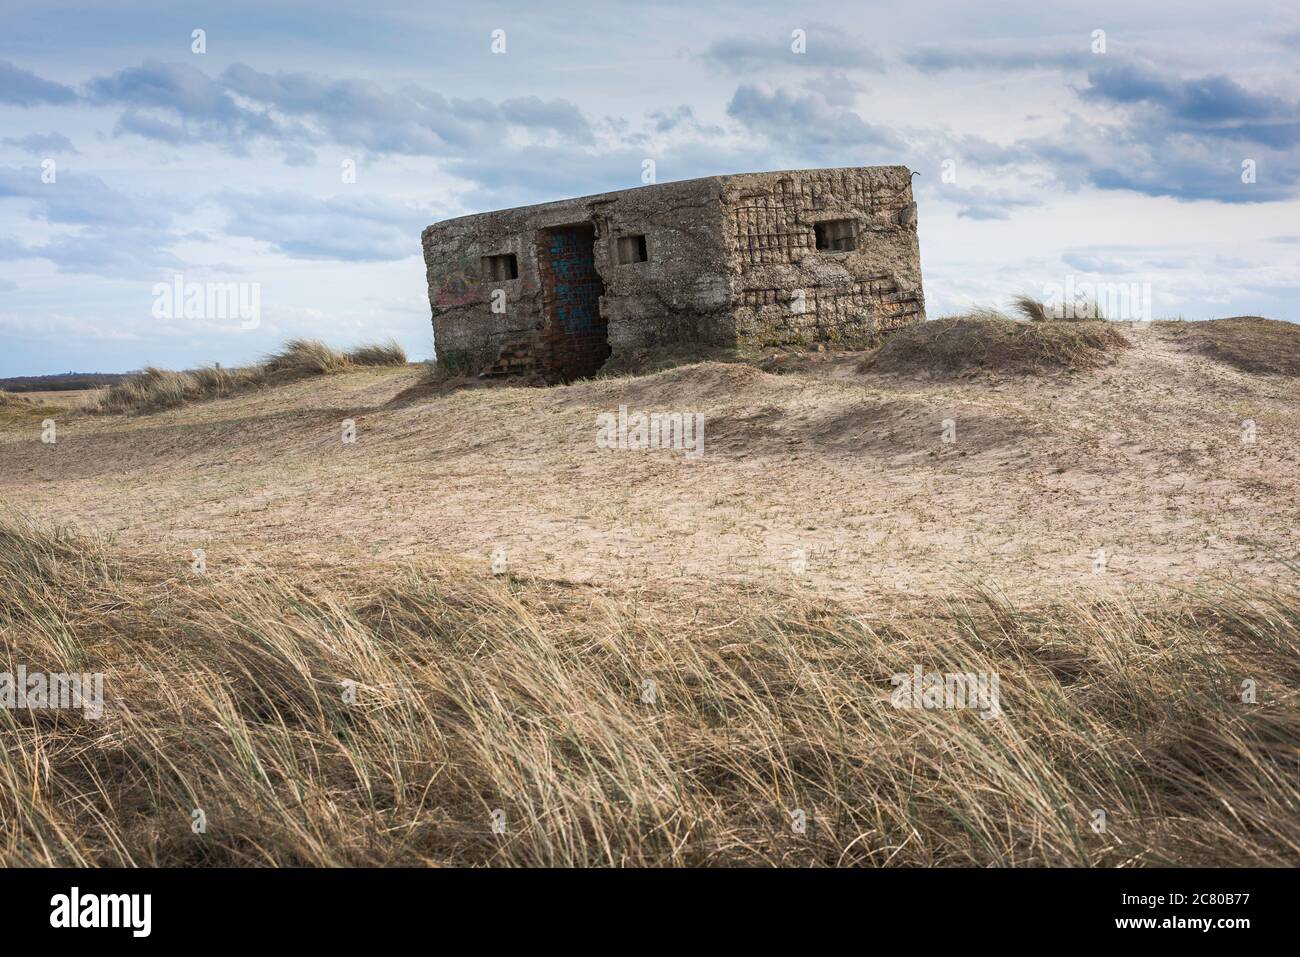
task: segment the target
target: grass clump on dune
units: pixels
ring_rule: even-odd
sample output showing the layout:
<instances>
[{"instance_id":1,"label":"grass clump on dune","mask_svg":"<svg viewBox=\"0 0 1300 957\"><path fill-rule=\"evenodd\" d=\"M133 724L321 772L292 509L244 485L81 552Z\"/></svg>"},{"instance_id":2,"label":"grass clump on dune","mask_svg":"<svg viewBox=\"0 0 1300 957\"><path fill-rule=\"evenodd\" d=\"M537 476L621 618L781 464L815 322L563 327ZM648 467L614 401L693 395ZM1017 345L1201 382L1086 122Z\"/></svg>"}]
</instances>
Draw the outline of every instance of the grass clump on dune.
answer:
<instances>
[{"instance_id":1,"label":"grass clump on dune","mask_svg":"<svg viewBox=\"0 0 1300 957\"><path fill-rule=\"evenodd\" d=\"M118 412L150 412L175 407L190 401L219 397L260 380L255 369L237 369L229 370L210 367L187 371L173 371L150 366L128 376L105 392L94 411L109 413Z\"/></svg>"},{"instance_id":2,"label":"grass clump on dune","mask_svg":"<svg viewBox=\"0 0 1300 957\"><path fill-rule=\"evenodd\" d=\"M1167 321L1158 324L1162 331L1170 332L1191 348L1245 372L1271 375L1300 376L1300 324L1254 316L1240 316L1221 319L1191 322Z\"/></svg>"},{"instance_id":3,"label":"grass clump on dune","mask_svg":"<svg viewBox=\"0 0 1300 957\"><path fill-rule=\"evenodd\" d=\"M1060 369L1086 369L1106 363L1117 352L1131 345L1116 325L1103 320L1037 321L1017 322L994 310L983 310L967 315L947 317L906 326L890 334L883 346L863 363L863 369L884 372L921 372L929 370L951 373L983 370L1018 373L1030 373Z\"/></svg>"},{"instance_id":4,"label":"grass clump on dune","mask_svg":"<svg viewBox=\"0 0 1300 957\"><path fill-rule=\"evenodd\" d=\"M31 415L37 406L31 399L8 392L0 389L0 422L15 421L24 419Z\"/></svg>"},{"instance_id":5,"label":"grass clump on dune","mask_svg":"<svg viewBox=\"0 0 1300 957\"><path fill-rule=\"evenodd\" d=\"M266 357L261 364L262 369L269 373L293 373L305 375L321 375L340 371L348 365L348 357L317 340L296 338L290 340L279 350Z\"/></svg>"},{"instance_id":6,"label":"grass clump on dune","mask_svg":"<svg viewBox=\"0 0 1300 957\"><path fill-rule=\"evenodd\" d=\"M1153 603L1046 595L1031 608L982 592L883 613L814 597L743 591L714 596L714 605L552 586L460 566L238 571L211 564L205 577L183 575L187 557L113 553L104 542L12 521L0 526L0 638L7 658L35 671L104 673L105 714L0 710L7 747L0 756L0 864L11 865L1098 865L1286 865L1300 855L1300 708L1300 592L1262 590L1207 593ZM998 675L1000 711L986 719L973 709L896 707L893 676L918 669ZM195 808L205 811L206 834L190 831ZM1090 829L1096 808L1106 811L1105 833ZM807 818L801 833L790 827L794 810Z\"/></svg>"},{"instance_id":7,"label":"grass clump on dune","mask_svg":"<svg viewBox=\"0 0 1300 957\"><path fill-rule=\"evenodd\" d=\"M1093 299L1081 297L1072 303L1061 303L1054 306L1026 294L1020 294L1012 298L1012 308L1023 319L1030 322L1095 321L1105 321L1106 317L1099 304Z\"/></svg>"},{"instance_id":8,"label":"grass clump on dune","mask_svg":"<svg viewBox=\"0 0 1300 957\"><path fill-rule=\"evenodd\" d=\"M394 340L389 340L383 343L369 344L358 347L346 353L346 360L354 365L373 366L397 366L407 364L407 357L403 347Z\"/></svg>"},{"instance_id":9,"label":"grass clump on dune","mask_svg":"<svg viewBox=\"0 0 1300 957\"><path fill-rule=\"evenodd\" d=\"M406 365L406 354L397 342L363 345L347 353L337 351L317 340L293 339L255 365L228 369L212 366L192 370L176 371L149 367L125 377L105 392L94 411L106 413L146 413L171 408L193 401L223 397L244 390L305 377L332 374L357 366Z\"/></svg>"},{"instance_id":10,"label":"grass clump on dune","mask_svg":"<svg viewBox=\"0 0 1300 957\"><path fill-rule=\"evenodd\" d=\"M47 399L30 397L12 393L5 390L0 390L0 422L17 422L40 418L44 416L57 414L66 411L63 406L49 403Z\"/></svg>"}]
</instances>

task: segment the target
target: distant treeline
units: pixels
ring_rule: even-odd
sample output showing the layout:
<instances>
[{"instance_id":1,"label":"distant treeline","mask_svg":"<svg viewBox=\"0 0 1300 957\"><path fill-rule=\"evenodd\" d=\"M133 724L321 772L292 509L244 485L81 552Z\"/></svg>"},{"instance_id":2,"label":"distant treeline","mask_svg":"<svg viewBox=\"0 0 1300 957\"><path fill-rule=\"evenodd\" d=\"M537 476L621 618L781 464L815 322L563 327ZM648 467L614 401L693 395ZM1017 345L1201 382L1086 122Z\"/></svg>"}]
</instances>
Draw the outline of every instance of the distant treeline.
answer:
<instances>
[{"instance_id":1,"label":"distant treeline","mask_svg":"<svg viewBox=\"0 0 1300 957\"><path fill-rule=\"evenodd\" d=\"M0 379L0 390L16 393L44 391L70 391L113 386L123 378L123 374L91 373L69 373L40 376L24 376Z\"/></svg>"}]
</instances>

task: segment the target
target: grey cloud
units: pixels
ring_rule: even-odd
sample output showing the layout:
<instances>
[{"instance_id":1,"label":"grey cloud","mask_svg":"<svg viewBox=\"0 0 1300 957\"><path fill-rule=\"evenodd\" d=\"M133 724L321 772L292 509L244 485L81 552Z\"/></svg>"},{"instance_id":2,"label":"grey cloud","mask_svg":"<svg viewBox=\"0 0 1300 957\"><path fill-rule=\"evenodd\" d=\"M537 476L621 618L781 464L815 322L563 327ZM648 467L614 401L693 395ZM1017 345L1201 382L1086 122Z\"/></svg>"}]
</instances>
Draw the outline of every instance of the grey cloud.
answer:
<instances>
[{"instance_id":1,"label":"grey cloud","mask_svg":"<svg viewBox=\"0 0 1300 957\"><path fill-rule=\"evenodd\" d=\"M741 84L727 106L727 114L752 132L760 133L772 141L794 148L797 153L804 154L828 148L856 149L866 147L888 151L904 150L902 140L890 130L867 123L854 111L834 106L817 93L792 94L781 88L769 93L750 84ZM880 155L870 159L860 158L860 164L884 162Z\"/></svg>"},{"instance_id":2,"label":"grey cloud","mask_svg":"<svg viewBox=\"0 0 1300 957\"><path fill-rule=\"evenodd\" d=\"M16 239L0 236L0 261L6 261L29 258L35 255L32 249Z\"/></svg>"},{"instance_id":3,"label":"grey cloud","mask_svg":"<svg viewBox=\"0 0 1300 957\"><path fill-rule=\"evenodd\" d=\"M943 161L950 159L955 161L959 169L970 166L986 169L998 169L1017 168L1033 161L1035 155L1018 143L1000 144L978 136L968 135L955 136L946 131L940 132L922 132L916 135L917 145L924 147L925 154L930 158L925 168L939 171Z\"/></svg>"},{"instance_id":4,"label":"grey cloud","mask_svg":"<svg viewBox=\"0 0 1300 957\"><path fill-rule=\"evenodd\" d=\"M157 279L164 271L187 268L188 264L166 249L173 241L172 235L145 228L106 228L94 227L75 234L58 237L43 245L33 248L34 253L52 262L60 272L97 275L117 279Z\"/></svg>"},{"instance_id":5,"label":"grey cloud","mask_svg":"<svg viewBox=\"0 0 1300 957\"><path fill-rule=\"evenodd\" d=\"M1135 117L1120 123L1092 124L1076 118L1065 132L1052 137L1024 140L1015 147L1049 168L1057 181L1070 190L1088 186L1109 190L1124 190L1184 200L1210 200L1228 203L1274 202L1294 196L1300 184L1300 158L1292 151L1279 151L1248 142L1222 143L1163 127L1148 117ZM1243 183L1241 162L1249 159L1256 162L1256 183Z\"/></svg>"},{"instance_id":6,"label":"grey cloud","mask_svg":"<svg viewBox=\"0 0 1300 957\"><path fill-rule=\"evenodd\" d=\"M218 197L228 217L224 229L227 234L248 237L268 243L273 249L288 256L306 259L361 262L398 260L419 254L419 233L437 217L432 211L374 196L337 196L325 199L295 192L227 192Z\"/></svg>"},{"instance_id":7,"label":"grey cloud","mask_svg":"<svg viewBox=\"0 0 1300 957\"><path fill-rule=\"evenodd\" d=\"M410 85L394 92L363 79L337 79L302 73L265 73L243 64L232 64L214 79L191 65L151 62L90 81L89 89L96 104L127 106L115 130L169 143L216 142L235 154L246 150L250 140L265 139L282 147L291 166L310 162L313 148L329 141L382 154L453 155L461 151L498 148L506 128L562 136L570 143L588 144L594 139L590 125L574 103L531 96L508 99L497 103L482 99L448 99L437 92Z\"/></svg>"},{"instance_id":8,"label":"grey cloud","mask_svg":"<svg viewBox=\"0 0 1300 957\"><path fill-rule=\"evenodd\" d=\"M51 132L47 134L32 134L22 137L7 137L1 142L33 155L42 156L64 153L78 154L79 152L68 138L56 132Z\"/></svg>"},{"instance_id":9,"label":"grey cloud","mask_svg":"<svg viewBox=\"0 0 1300 957\"><path fill-rule=\"evenodd\" d=\"M57 226L78 228L73 232L66 232L39 246L20 246L10 242L0 254L0 258L44 258L53 263L60 272L101 275L113 278L141 278L157 276L159 270L185 265L167 250L177 239L170 228L175 214L186 207L176 201L132 196L110 186L98 177L67 170L59 171L54 183L43 183L39 168L0 168L0 200L17 200L31 203L30 216Z\"/></svg>"},{"instance_id":10,"label":"grey cloud","mask_svg":"<svg viewBox=\"0 0 1300 957\"><path fill-rule=\"evenodd\" d=\"M832 70L805 80L802 86L804 90L823 96L829 105L837 107L847 107L852 103L856 95L866 92L868 88L845 72Z\"/></svg>"},{"instance_id":11,"label":"grey cloud","mask_svg":"<svg viewBox=\"0 0 1300 957\"><path fill-rule=\"evenodd\" d=\"M503 100L500 105L501 116L509 123L527 128L548 129L565 136L570 142L587 143L592 141L591 128L574 103L558 100L543 101L536 96Z\"/></svg>"},{"instance_id":12,"label":"grey cloud","mask_svg":"<svg viewBox=\"0 0 1300 957\"><path fill-rule=\"evenodd\" d=\"M655 133L687 132L706 137L715 137L723 135L723 129L715 124L700 123L690 106L680 105L673 109L656 111L648 114L647 118L653 122L653 129ZM624 136L628 135L624 129Z\"/></svg>"},{"instance_id":13,"label":"grey cloud","mask_svg":"<svg viewBox=\"0 0 1300 957\"><path fill-rule=\"evenodd\" d=\"M273 116L268 109L253 108L238 102L230 89L189 64L148 61L140 66L127 68L109 76L92 79L88 85L91 101L97 105L126 107L115 127L115 134L132 134L173 145L206 142L218 143L233 153L244 153L249 140L256 138L293 142L315 138L305 127ZM165 115L159 116L153 111L163 111Z\"/></svg>"},{"instance_id":14,"label":"grey cloud","mask_svg":"<svg viewBox=\"0 0 1300 957\"><path fill-rule=\"evenodd\" d=\"M172 110L187 118L203 120L241 117L244 112L224 87L193 66L187 64L147 61L140 66L123 69L109 76L92 79L87 87L94 102L142 107L160 107Z\"/></svg>"},{"instance_id":15,"label":"grey cloud","mask_svg":"<svg viewBox=\"0 0 1300 957\"><path fill-rule=\"evenodd\" d=\"M622 149L603 153L579 152L553 147L533 147L506 154L493 152L455 159L448 164L449 172L473 182L476 186L462 199L473 208L483 209L553 200L639 186L643 160L657 158L643 151ZM658 171L660 178L681 178L665 168Z\"/></svg>"},{"instance_id":16,"label":"grey cloud","mask_svg":"<svg viewBox=\"0 0 1300 957\"><path fill-rule=\"evenodd\" d=\"M307 74L267 74L237 63L224 71L220 78L231 90L289 115L310 118L324 126L338 142L355 144L381 152L436 154L489 145L509 126L562 135L574 142L587 143L593 139L589 123L573 103L563 100L544 100L534 96L508 99L496 104L484 99L448 99L439 93L411 85L392 93L368 81L353 79L336 80Z\"/></svg>"},{"instance_id":17,"label":"grey cloud","mask_svg":"<svg viewBox=\"0 0 1300 957\"><path fill-rule=\"evenodd\" d=\"M885 63L879 51L843 36L842 30L832 26L813 24L806 30L806 48L804 53L792 52L792 37L788 32L767 37L733 37L716 40L702 54L704 61L736 73L748 73L786 66L801 68L883 71Z\"/></svg>"},{"instance_id":18,"label":"grey cloud","mask_svg":"<svg viewBox=\"0 0 1300 957\"><path fill-rule=\"evenodd\" d=\"M1074 114L1052 136L1027 138L1006 146L983 149L983 161L1023 172L1045 171L1061 188L1072 190L1089 187L1189 200L1248 203L1279 201L1295 196L1300 186L1300 153L1292 146L1300 140L1300 106L1275 95L1253 91L1227 76L1165 77L1144 66L1121 63L1097 67L1088 73L1087 84L1075 92L1094 109L1086 117ZM1242 182L1242 164L1248 160L1255 164L1256 182ZM970 141L973 155L981 153L977 142Z\"/></svg>"},{"instance_id":19,"label":"grey cloud","mask_svg":"<svg viewBox=\"0 0 1300 957\"><path fill-rule=\"evenodd\" d=\"M1015 210L1038 207L1042 205L1041 200L973 187L945 194L945 198L959 203L957 217L975 220L1007 220Z\"/></svg>"},{"instance_id":20,"label":"grey cloud","mask_svg":"<svg viewBox=\"0 0 1300 957\"><path fill-rule=\"evenodd\" d=\"M1088 273L1119 275L1144 271L1185 269L1190 255L1185 251L1174 255L1154 256L1152 248L1129 246L1116 246L1085 247L1065 250L1061 255L1062 262L1069 268Z\"/></svg>"},{"instance_id":21,"label":"grey cloud","mask_svg":"<svg viewBox=\"0 0 1300 957\"><path fill-rule=\"evenodd\" d=\"M449 164L449 171L476 184L462 199L471 211L541 202L642 186L642 164L647 158L656 161L657 182L675 181L717 174L775 167L772 156L749 145L729 145L691 140L674 146L664 154L636 149L622 148L604 152L576 151L554 146L528 147L511 154L491 153L456 159Z\"/></svg>"},{"instance_id":22,"label":"grey cloud","mask_svg":"<svg viewBox=\"0 0 1300 957\"><path fill-rule=\"evenodd\" d=\"M33 216L54 224L130 227L143 226L162 228L170 224L175 205L127 195L111 187L98 177L69 170L58 171L55 183L42 182L40 168L0 167L0 198L22 199L33 202Z\"/></svg>"},{"instance_id":23,"label":"grey cloud","mask_svg":"<svg viewBox=\"0 0 1300 957\"><path fill-rule=\"evenodd\" d=\"M1054 50L1035 50L1020 44L1014 46L969 43L927 46L914 49L905 55L904 61L922 72L931 74L957 70L1021 71L1047 68L1068 70L1084 68L1095 56L1088 47L1089 36L1085 33L1077 48L1065 48Z\"/></svg>"},{"instance_id":24,"label":"grey cloud","mask_svg":"<svg viewBox=\"0 0 1300 957\"><path fill-rule=\"evenodd\" d=\"M295 144L284 144L283 149L285 165L296 167L307 167L315 164L317 156L314 150L307 147Z\"/></svg>"},{"instance_id":25,"label":"grey cloud","mask_svg":"<svg viewBox=\"0 0 1300 957\"><path fill-rule=\"evenodd\" d=\"M263 138L282 145L291 164L308 162L308 149L326 140L379 153L406 153L410 155L446 155L496 146L508 126L543 134L557 134L574 143L591 143L591 127L574 103L528 96L495 102L482 99L448 99L434 91L411 85L392 92L364 79L336 79L308 73L264 73L243 64L231 64L215 79L190 65L149 62L91 82L92 97L101 104L120 104L130 108L118 122L117 130L168 143L217 142L234 151L242 151L252 139ZM141 111L163 111L164 117Z\"/></svg>"},{"instance_id":26,"label":"grey cloud","mask_svg":"<svg viewBox=\"0 0 1300 957\"><path fill-rule=\"evenodd\" d=\"M1144 119L1167 130L1258 144L1274 149L1286 149L1300 144L1300 103L1288 101L1272 94L1249 90L1228 76L1210 75L1185 79L1163 77L1148 69L1130 64L1119 64L1089 71L1088 86L1079 93L1084 100L1147 108L1148 114Z\"/></svg>"},{"instance_id":27,"label":"grey cloud","mask_svg":"<svg viewBox=\"0 0 1300 957\"><path fill-rule=\"evenodd\" d=\"M45 105L64 105L74 103L78 97L71 87L43 79L33 72L18 67L9 61L0 60L0 102L25 107Z\"/></svg>"},{"instance_id":28,"label":"grey cloud","mask_svg":"<svg viewBox=\"0 0 1300 957\"><path fill-rule=\"evenodd\" d=\"M686 105L679 105L676 109L656 111L649 114L649 118L654 121L655 132L668 132L680 126L694 122L694 115L692 109Z\"/></svg>"},{"instance_id":29,"label":"grey cloud","mask_svg":"<svg viewBox=\"0 0 1300 957\"><path fill-rule=\"evenodd\" d=\"M193 135L180 124L171 122L133 110L127 110L119 118L115 126L115 134L132 133L148 139L173 145L180 145L191 140Z\"/></svg>"}]
</instances>

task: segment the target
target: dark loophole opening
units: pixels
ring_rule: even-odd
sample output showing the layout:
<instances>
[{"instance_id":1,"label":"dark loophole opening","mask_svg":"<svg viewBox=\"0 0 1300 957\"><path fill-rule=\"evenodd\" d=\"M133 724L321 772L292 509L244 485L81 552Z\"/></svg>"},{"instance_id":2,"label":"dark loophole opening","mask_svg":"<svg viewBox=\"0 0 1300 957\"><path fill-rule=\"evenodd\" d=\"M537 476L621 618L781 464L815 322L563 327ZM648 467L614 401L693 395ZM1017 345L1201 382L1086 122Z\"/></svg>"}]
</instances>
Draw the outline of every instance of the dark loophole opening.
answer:
<instances>
[{"instance_id":1,"label":"dark loophole opening","mask_svg":"<svg viewBox=\"0 0 1300 957\"><path fill-rule=\"evenodd\" d=\"M618 237L616 244L616 263L622 265L648 261L646 237L642 235Z\"/></svg>"},{"instance_id":2,"label":"dark loophole opening","mask_svg":"<svg viewBox=\"0 0 1300 957\"><path fill-rule=\"evenodd\" d=\"M485 279L499 280L516 279L518 276L517 259L515 254L486 255L481 258L482 274Z\"/></svg>"},{"instance_id":3,"label":"dark loophole opening","mask_svg":"<svg viewBox=\"0 0 1300 957\"><path fill-rule=\"evenodd\" d=\"M816 250L823 251L851 251L856 249L856 240L853 220L832 220L814 224Z\"/></svg>"}]
</instances>

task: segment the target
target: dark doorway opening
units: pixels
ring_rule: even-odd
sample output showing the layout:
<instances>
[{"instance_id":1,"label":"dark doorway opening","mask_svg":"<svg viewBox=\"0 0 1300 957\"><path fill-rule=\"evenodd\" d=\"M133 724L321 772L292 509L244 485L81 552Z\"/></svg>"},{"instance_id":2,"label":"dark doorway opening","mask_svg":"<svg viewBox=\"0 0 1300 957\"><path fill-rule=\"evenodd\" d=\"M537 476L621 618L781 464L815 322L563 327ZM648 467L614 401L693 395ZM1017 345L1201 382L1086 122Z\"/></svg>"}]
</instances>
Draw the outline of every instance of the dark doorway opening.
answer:
<instances>
[{"instance_id":1,"label":"dark doorway opening","mask_svg":"<svg viewBox=\"0 0 1300 957\"><path fill-rule=\"evenodd\" d=\"M547 373L553 377L567 380L593 375L610 355L607 332L607 322L600 314L599 301L605 287L594 265L595 228L591 223L543 229L538 235L538 255L546 321L544 336L546 345L544 359Z\"/></svg>"}]
</instances>

